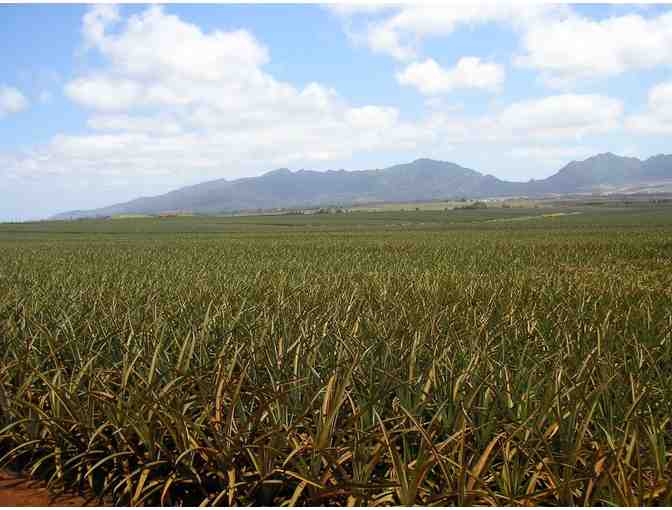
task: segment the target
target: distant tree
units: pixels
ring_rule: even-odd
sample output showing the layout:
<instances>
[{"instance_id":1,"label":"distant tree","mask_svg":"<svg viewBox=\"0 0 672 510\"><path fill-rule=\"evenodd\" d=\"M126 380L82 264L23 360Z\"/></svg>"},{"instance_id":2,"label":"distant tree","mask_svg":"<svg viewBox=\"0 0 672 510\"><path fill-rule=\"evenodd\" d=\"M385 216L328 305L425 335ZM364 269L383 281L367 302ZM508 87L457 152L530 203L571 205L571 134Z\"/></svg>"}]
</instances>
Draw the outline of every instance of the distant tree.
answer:
<instances>
[{"instance_id":1,"label":"distant tree","mask_svg":"<svg viewBox=\"0 0 672 510\"><path fill-rule=\"evenodd\" d=\"M455 209L458 210L469 210L486 209L488 205L484 202L480 201L475 201L475 202L465 205L456 207Z\"/></svg>"}]
</instances>

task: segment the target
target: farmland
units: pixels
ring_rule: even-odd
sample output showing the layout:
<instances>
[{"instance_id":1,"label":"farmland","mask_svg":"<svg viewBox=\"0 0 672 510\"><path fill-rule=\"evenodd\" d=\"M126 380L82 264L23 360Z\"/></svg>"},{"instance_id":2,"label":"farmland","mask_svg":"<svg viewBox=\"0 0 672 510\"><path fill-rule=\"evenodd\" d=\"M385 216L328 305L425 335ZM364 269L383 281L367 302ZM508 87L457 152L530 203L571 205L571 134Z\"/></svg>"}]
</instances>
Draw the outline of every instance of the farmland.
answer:
<instances>
[{"instance_id":1,"label":"farmland","mask_svg":"<svg viewBox=\"0 0 672 510\"><path fill-rule=\"evenodd\" d=\"M642 204L449 211L389 211L315 215L141 218L0 224L0 463L47 481L52 492L75 489L92 492L118 505L672 505L672 205Z\"/></svg>"}]
</instances>

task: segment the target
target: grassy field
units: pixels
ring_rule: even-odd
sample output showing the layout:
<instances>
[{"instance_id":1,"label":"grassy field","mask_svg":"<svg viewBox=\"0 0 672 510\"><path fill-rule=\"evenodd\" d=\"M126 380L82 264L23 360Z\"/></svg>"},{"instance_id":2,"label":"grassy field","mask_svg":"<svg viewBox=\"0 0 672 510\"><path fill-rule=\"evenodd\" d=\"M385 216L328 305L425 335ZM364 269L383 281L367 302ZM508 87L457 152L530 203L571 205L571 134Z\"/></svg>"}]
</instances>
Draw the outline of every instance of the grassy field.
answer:
<instances>
[{"instance_id":1,"label":"grassy field","mask_svg":"<svg viewBox=\"0 0 672 510\"><path fill-rule=\"evenodd\" d=\"M364 212L325 215L144 218L0 224L0 463L43 477L56 492L73 487L103 495L115 504L144 505L672 505L672 205L617 206L446 211Z\"/></svg>"}]
</instances>

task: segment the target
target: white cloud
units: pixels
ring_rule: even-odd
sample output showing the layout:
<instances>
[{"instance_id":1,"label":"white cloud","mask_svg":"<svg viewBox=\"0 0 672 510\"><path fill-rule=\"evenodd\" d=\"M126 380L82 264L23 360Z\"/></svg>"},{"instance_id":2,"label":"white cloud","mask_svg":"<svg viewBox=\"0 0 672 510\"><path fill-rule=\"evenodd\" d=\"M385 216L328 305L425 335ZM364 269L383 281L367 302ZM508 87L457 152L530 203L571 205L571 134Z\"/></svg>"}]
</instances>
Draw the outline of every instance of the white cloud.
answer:
<instances>
[{"instance_id":1,"label":"white cloud","mask_svg":"<svg viewBox=\"0 0 672 510\"><path fill-rule=\"evenodd\" d=\"M499 124L504 128L512 133L524 133L538 137L547 137L551 136L579 138L587 134L594 133L606 132L619 126L620 119L623 113L622 101L608 97L594 94L579 95L575 94L563 94L543 98L521 101L513 104L504 109L499 116Z\"/></svg>"},{"instance_id":2,"label":"white cloud","mask_svg":"<svg viewBox=\"0 0 672 510\"><path fill-rule=\"evenodd\" d=\"M15 88L3 85L0 85L0 118L8 114L17 113L25 109L29 106L29 102L22 92Z\"/></svg>"},{"instance_id":3,"label":"white cloud","mask_svg":"<svg viewBox=\"0 0 672 510\"><path fill-rule=\"evenodd\" d=\"M124 115L98 115L88 119L87 123L89 127L98 131L136 132L153 134L168 135L178 134L182 132L182 128L179 123L172 119L164 116L144 117Z\"/></svg>"},{"instance_id":4,"label":"white cloud","mask_svg":"<svg viewBox=\"0 0 672 510\"><path fill-rule=\"evenodd\" d=\"M371 50L377 53L385 53L399 60L408 60L414 58L417 54L415 49L411 46L411 42L402 43L398 33L387 26L383 25L375 25L370 28L367 35L367 42Z\"/></svg>"},{"instance_id":5,"label":"white cloud","mask_svg":"<svg viewBox=\"0 0 672 510\"><path fill-rule=\"evenodd\" d=\"M473 88L493 91L498 89L504 79L504 69L499 64L482 62L478 57L462 57L457 63L455 67L446 70L431 58L421 62L416 62L409 65L401 72L396 75L400 84L416 87L423 94L430 95L444 93L460 88Z\"/></svg>"},{"instance_id":6,"label":"white cloud","mask_svg":"<svg viewBox=\"0 0 672 510\"><path fill-rule=\"evenodd\" d=\"M439 135L448 137L451 143L504 143L525 146L532 141L554 141L571 139L578 140L588 135L605 133L621 128L623 109L621 101L607 96L564 94L515 102L493 112L479 117L470 117L437 113L432 118L433 122L432 127Z\"/></svg>"},{"instance_id":7,"label":"white cloud","mask_svg":"<svg viewBox=\"0 0 672 510\"><path fill-rule=\"evenodd\" d=\"M667 82L658 84L651 89L649 95L649 105L651 109L655 111L664 118L672 121L672 82Z\"/></svg>"},{"instance_id":8,"label":"white cloud","mask_svg":"<svg viewBox=\"0 0 672 510\"><path fill-rule=\"evenodd\" d=\"M570 7L558 5L539 5L490 2L464 5L417 5L400 7L392 13L382 14L365 24L365 28L352 38L364 41L373 52L389 55L400 60L418 60L423 39L430 37L447 36L459 29L494 23L508 27L520 37L520 51L512 60L518 67L533 69L541 72L543 80L547 85L558 88L568 88L580 81L613 76L631 71L672 65L672 11L660 14L613 11L607 17L596 19L583 16ZM356 10L350 18L359 16Z\"/></svg>"},{"instance_id":9,"label":"white cloud","mask_svg":"<svg viewBox=\"0 0 672 510\"><path fill-rule=\"evenodd\" d=\"M83 17L83 25L82 30L85 42L89 46L93 46L101 44L105 38L105 30L120 19L118 7L113 4L98 4L91 8Z\"/></svg>"},{"instance_id":10,"label":"white cloud","mask_svg":"<svg viewBox=\"0 0 672 510\"><path fill-rule=\"evenodd\" d=\"M334 90L320 83L312 82L301 88L274 78L262 68L271 59L268 50L249 32L242 30L205 32L158 7L153 7L124 20L115 8L105 6L93 8L83 19L86 43L105 58L105 67L66 83L65 94L76 102L95 111L87 124L98 133L82 136L65 136L55 139L50 149L62 159L71 158L75 163L67 167L87 171L97 166L139 173L153 173L155 167L185 173L229 170L234 173L249 174L251 168L292 161L302 164L349 156L355 152L411 147L437 138L427 122L404 123L397 109L381 105L351 105ZM114 32L108 29L116 23Z\"/></svg>"},{"instance_id":11,"label":"white cloud","mask_svg":"<svg viewBox=\"0 0 672 510\"><path fill-rule=\"evenodd\" d=\"M363 34L355 35L355 38L364 40L372 51L392 56L400 60L406 60L417 58L422 40L427 37L447 35L462 27L468 27L488 23L505 23L517 29L536 23L547 17L562 15L566 11L566 7L550 5L526 5L497 2L472 2L474 3L439 5L410 5L399 8L391 15L368 23ZM356 10L353 14L358 14Z\"/></svg>"},{"instance_id":12,"label":"white cloud","mask_svg":"<svg viewBox=\"0 0 672 510\"><path fill-rule=\"evenodd\" d=\"M647 135L672 135L672 122L660 118L653 114L641 114L637 115L632 115L626 119L626 129L637 134Z\"/></svg>"},{"instance_id":13,"label":"white cloud","mask_svg":"<svg viewBox=\"0 0 672 510\"><path fill-rule=\"evenodd\" d=\"M351 108L346 113L346 120L353 128L360 129L390 129L396 124L398 117L398 110L395 108L370 106L359 108Z\"/></svg>"},{"instance_id":14,"label":"white cloud","mask_svg":"<svg viewBox=\"0 0 672 510\"><path fill-rule=\"evenodd\" d=\"M65 85L65 93L73 100L85 106L94 108L100 110L125 110L135 105L139 100L142 92L140 85L133 81L126 79L116 79L103 76L90 76L74 80Z\"/></svg>"},{"instance_id":15,"label":"white cloud","mask_svg":"<svg viewBox=\"0 0 672 510\"><path fill-rule=\"evenodd\" d=\"M128 76L151 79L157 76L219 82L237 77L252 80L260 78L257 67L269 61L268 52L249 32L242 30L228 32L214 31L206 35L198 26L183 21L176 16L166 14L162 8L154 6L149 8L140 15L132 16L125 25L125 30L117 36L105 32L89 41L111 60L112 67Z\"/></svg>"},{"instance_id":16,"label":"white cloud","mask_svg":"<svg viewBox=\"0 0 672 510\"><path fill-rule=\"evenodd\" d=\"M516 58L516 65L542 71L550 85L567 86L578 80L612 76L639 69L649 69L662 65L672 65L672 11L655 17L646 18L640 15L625 15L596 20L580 16L574 13L563 19L555 19L527 26L522 38L525 53Z\"/></svg>"},{"instance_id":17,"label":"white cloud","mask_svg":"<svg viewBox=\"0 0 672 510\"><path fill-rule=\"evenodd\" d=\"M490 143L501 143L506 149L552 139L570 139L615 128L620 123L621 107L618 101L602 96L553 96L491 108L491 113L478 117L469 116L458 106L434 101L432 110L425 116L409 121L393 106L381 104L353 104L326 84L314 82L298 86L277 79L264 69L272 54L250 32L205 31L155 7L125 19L114 7L95 8L84 18L84 36L88 45L102 57L101 67L76 77L64 86L66 95L89 111L88 134L62 134L54 137L51 142L30 152L10 157L2 173L22 180L39 178L61 182L86 181L105 187L108 182L127 183L134 193L159 193L184 184L220 177L233 178L253 175L280 166L327 168L335 161L346 162L354 155L411 153L416 156L444 154L460 145L482 151ZM483 80L466 72L490 64L468 59L448 70L440 69L440 88L464 86L494 87L496 79ZM195 57L202 50L211 55L204 59Z\"/></svg>"},{"instance_id":18,"label":"white cloud","mask_svg":"<svg viewBox=\"0 0 672 510\"><path fill-rule=\"evenodd\" d=\"M626 129L639 134L663 134L667 135L672 134L672 82L666 82L655 85L649 92L648 99L648 109L641 113L629 116L625 121Z\"/></svg>"}]
</instances>

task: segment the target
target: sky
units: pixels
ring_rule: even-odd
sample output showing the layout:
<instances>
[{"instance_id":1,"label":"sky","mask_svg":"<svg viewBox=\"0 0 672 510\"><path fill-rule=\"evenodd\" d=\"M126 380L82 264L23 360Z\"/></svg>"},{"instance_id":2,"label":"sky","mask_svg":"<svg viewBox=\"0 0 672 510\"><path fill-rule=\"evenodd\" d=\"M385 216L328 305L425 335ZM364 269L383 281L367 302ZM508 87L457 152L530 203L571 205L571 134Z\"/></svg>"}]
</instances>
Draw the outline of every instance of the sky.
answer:
<instances>
[{"instance_id":1,"label":"sky","mask_svg":"<svg viewBox=\"0 0 672 510\"><path fill-rule=\"evenodd\" d=\"M504 179L523 181L548 177L570 161L605 152L644 158L672 150L672 7L663 5L575 5L474 2L461 5L112 5L0 5L0 213L0 222L36 219L69 210L100 207L217 178L231 179L259 175L277 168L325 170L380 168L425 157L453 162Z\"/></svg>"}]
</instances>

